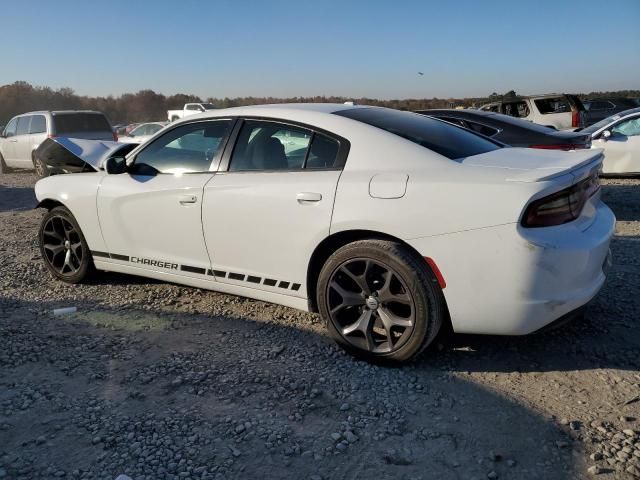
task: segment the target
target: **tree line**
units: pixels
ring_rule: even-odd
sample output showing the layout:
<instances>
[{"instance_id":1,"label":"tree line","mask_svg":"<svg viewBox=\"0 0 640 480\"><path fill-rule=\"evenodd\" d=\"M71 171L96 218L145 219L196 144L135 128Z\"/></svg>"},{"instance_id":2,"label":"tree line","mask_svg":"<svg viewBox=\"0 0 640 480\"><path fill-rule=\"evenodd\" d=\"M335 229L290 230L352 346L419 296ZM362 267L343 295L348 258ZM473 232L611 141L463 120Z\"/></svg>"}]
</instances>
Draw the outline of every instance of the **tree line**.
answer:
<instances>
[{"instance_id":1,"label":"tree line","mask_svg":"<svg viewBox=\"0 0 640 480\"><path fill-rule=\"evenodd\" d=\"M49 87L35 86L23 81L18 81L12 84L0 86L0 125L4 125L14 116L28 111L78 109L97 110L105 113L113 124L124 123L166 120L166 112L170 109L181 109L184 103L205 101L221 108L259 104L299 102L319 103L323 102L340 103L352 101L358 104L377 105L403 110L416 110L433 108L468 107L502 99L518 97L514 90L502 94L494 93L486 97L468 98L432 98L383 100L371 98L355 98L336 96L318 96L281 98L269 97L203 98L193 95L180 93L168 96L149 90L142 90L136 93L128 93L118 96L94 97L77 95L71 88L53 89ZM579 94L583 99L605 97L640 97L640 90L626 90L614 92L593 92L586 94Z\"/></svg>"}]
</instances>

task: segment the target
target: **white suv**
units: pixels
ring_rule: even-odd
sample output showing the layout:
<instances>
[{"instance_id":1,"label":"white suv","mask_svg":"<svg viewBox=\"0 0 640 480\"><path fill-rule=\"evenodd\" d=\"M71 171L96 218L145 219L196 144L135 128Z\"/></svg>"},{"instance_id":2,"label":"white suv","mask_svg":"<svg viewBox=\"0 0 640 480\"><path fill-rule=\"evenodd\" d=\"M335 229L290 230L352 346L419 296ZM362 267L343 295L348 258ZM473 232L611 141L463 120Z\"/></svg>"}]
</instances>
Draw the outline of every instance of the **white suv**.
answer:
<instances>
[{"instance_id":1,"label":"white suv","mask_svg":"<svg viewBox=\"0 0 640 480\"><path fill-rule=\"evenodd\" d=\"M22 114L12 118L0 135L0 173L5 173L7 167L22 168L35 168L38 175L42 177L49 174L48 167L34 154L38 147L46 138L55 136L97 140L103 140L118 141L109 122L103 113L95 111L40 111Z\"/></svg>"},{"instance_id":2,"label":"white suv","mask_svg":"<svg viewBox=\"0 0 640 480\"><path fill-rule=\"evenodd\" d=\"M480 110L496 112L527 120L542 125L551 127L560 130L565 130L583 127L585 123L585 109L578 96L565 94L552 94L546 95L519 97L492 103L481 106Z\"/></svg>"}]
</instances>

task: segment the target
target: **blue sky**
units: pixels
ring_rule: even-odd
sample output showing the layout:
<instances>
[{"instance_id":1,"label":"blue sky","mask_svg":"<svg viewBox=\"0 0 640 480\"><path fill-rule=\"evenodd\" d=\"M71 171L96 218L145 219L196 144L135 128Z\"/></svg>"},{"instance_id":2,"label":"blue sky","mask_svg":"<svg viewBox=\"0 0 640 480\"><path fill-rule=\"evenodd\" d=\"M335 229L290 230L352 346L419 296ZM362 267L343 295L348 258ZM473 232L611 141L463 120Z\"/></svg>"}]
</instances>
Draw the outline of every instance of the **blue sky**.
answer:
<instances>
[{"instance_id":1,"label":"blue sky","mask_svg":"<svg viewBox=\"0 0 640 480\"><path fill-rule=\"evenodd\" d=\"M204 97L333 95L386 98L481 96L513 89L522 94L555 91L578 92L640 88L640 0L618 0L610 3L599 0L392 1L326 0L211 0L99 1L45 0L26 2L0 0L0 30L4 45L0 57L0 85L22 79L36 85L73 88L77 93L91 95L119 94L149 88L166 94L193 93Z\"/></svg>"}]
</instances>

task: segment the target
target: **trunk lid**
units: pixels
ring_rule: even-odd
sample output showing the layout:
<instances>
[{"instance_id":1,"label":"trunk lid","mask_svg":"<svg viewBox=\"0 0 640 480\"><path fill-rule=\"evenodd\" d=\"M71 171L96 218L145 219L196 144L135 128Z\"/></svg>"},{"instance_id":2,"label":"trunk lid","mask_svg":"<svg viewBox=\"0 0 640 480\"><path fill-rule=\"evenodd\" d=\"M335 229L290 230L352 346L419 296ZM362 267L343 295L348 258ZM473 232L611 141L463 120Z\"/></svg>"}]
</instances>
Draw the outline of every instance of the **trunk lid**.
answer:
<instances>
[{"instance_id":1,"label":"trunk lid","mask_svg":"<svg viewBox=\"0 0 640 480\"><path fill-rule=\"evenodd\" d=\"M576 182L601 167L603 157L602 149L596 149L569 151L544 150L520 148L504 148L498 150L466 158L461 162L464 166L476 168L489 168L493 170L503 171L506 181L527 182L536 182L545 181L571 173L574 175Z\"/></svg>"}]
</instances>

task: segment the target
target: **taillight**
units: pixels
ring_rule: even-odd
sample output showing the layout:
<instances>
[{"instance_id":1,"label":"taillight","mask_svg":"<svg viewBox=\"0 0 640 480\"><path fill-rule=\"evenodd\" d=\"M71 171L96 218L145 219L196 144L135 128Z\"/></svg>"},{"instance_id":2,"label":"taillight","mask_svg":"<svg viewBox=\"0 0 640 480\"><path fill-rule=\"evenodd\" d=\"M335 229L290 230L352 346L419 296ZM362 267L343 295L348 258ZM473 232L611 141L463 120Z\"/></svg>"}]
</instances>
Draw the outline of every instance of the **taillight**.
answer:
<instances>
[{"instance_id":1,"label":"taillight","mask_svg":"<svg viewBox=\"0 0 640 480\"><path fill-rule=\"evenodd\" d=\"M560 150L564 150L564 151L580 149L588 148L588 146L584 144L537 144L535 145L530 145L529 148L541 149Z\"/></svg>"},{"instance_id":2,"label":"taillight","mask_svg":"<svg viewBox=\"0 0 640 480\"><path fill-rule=\"evenodd\" d=\"M580 111L578 110L573 110L572 113L572 126L573 128L577 128L581 126L580 123Z\"/></svg>"},{"instance_id":3,"label":"taillight","mask_svg":"<svg viewBox=\"0 0 640 480\"><path fill-rule=\"evenodd\" d=\"M116 143L118 140L118 136L116 132L115 131L111 132L113 133L113 139Z\"/></svg>"},{"instance_id":4,"label":"taillight","mask_svg":"<svg viewBox=\"0 0 640 480\"><path fill-rule=\"evenodd\" d=\"M588 199L596 193L600 188L599 178L596 174L570 187L548 196L534 201L527 208L523 217L522 223L523 227L534 228L552 226L564 224L574 220L579 217Z\"/></svg>"}]
</instances>

